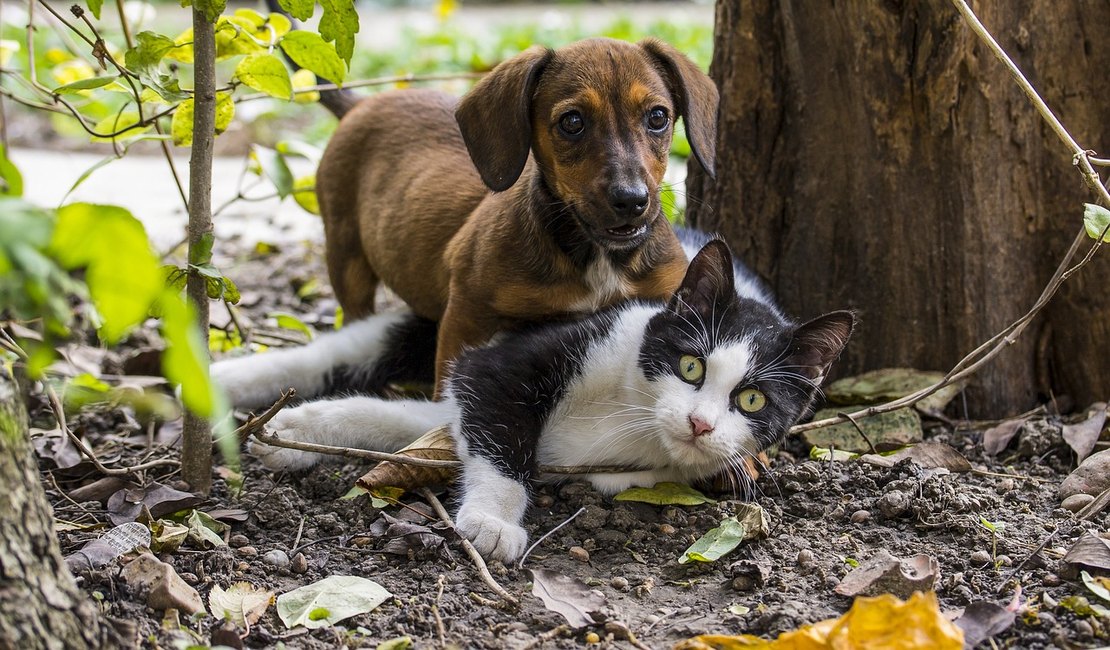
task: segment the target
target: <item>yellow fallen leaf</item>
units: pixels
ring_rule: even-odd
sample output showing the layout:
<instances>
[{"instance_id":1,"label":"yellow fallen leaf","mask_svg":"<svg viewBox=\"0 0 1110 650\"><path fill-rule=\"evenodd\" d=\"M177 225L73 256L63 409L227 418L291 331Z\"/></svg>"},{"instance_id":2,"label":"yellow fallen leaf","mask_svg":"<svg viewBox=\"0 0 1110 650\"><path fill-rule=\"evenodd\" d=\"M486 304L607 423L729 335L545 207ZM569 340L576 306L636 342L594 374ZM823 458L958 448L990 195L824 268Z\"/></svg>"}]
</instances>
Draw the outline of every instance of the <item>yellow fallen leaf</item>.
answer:
<instances>
[{"instance_id":1,"label":"yellow fallen leaf","mask_svg":"<svg viewBox=\"0 0 1110 650\"><path fill-rule=\"evenodd\" d=\"M848 612L838 619L830 619L782 634L772 642L750 635L731 636L719 635L701 635L676 644L675 650L907 650L961 650L963 646L963 632L942 614L934 592L918 592L904 602L890 594L857 598Z\"/></svg>"}]
</instances>

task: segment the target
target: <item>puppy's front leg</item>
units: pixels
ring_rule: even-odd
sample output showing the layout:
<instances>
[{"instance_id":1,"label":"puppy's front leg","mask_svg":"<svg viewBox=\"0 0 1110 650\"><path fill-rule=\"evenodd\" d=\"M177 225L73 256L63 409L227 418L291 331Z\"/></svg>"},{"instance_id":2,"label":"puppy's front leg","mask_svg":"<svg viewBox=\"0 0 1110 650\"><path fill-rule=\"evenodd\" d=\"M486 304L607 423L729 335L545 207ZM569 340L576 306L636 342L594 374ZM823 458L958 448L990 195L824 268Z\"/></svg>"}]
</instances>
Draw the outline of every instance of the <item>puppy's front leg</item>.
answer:
<instances>
[{"instance_id":1,"label":"puppy's front leg","mask_svg":"<svg viewBox=\"0 0 1110 650\"><path fill-rule=\"evenodd\" d=\"M450 371L450 364L458 358L466 348L484 345L499 328L500 322L486 314L482 314L479 308L475 308L473 303L452 295L440 322L436 353L436 398L439 399L443 384Z\"/></svg>"}]
</instances>

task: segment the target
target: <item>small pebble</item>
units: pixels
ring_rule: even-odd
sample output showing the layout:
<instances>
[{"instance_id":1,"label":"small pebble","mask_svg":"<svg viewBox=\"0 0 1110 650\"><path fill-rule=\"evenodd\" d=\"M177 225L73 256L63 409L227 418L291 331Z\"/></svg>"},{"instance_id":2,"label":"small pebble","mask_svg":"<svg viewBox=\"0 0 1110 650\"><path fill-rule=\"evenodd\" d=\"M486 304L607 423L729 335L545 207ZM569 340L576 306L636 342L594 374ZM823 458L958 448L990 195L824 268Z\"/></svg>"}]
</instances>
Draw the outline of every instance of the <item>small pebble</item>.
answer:
<instances>
[{"instance_id":1,"label":"small pebble","mask_svg":"<svg viewBox=\"0 0 1110 650\"><path fill-rule=\"evenodd\" d=\"M627 579L621 576L616 576L610 579L610 585L611 587L620 591L626 591L629 587L629 583Z\"/></svg>"},{"instance_id":2,"label":"small pebble","mask_svg":"<svg viewBox=\"0 0 1110 650\"><path fill-rule=\"evenodd\" d=\"M584 548L580 546L574 546L569 549L569 555L576 560L584 563L589 562L590 557L588 551Z\"/></svg>"},{"instance_id":3,"label":"small pebble","mask_svg":"<svg viewBox=\"0 0 1110 650\"><path fill-rule=\"evenodd\" d=\"M554 503L554 499L551 495L542 494L536 498L536 506L540 508L548 508Z\"/></svg>"},{"instance_id":4,"label":"small pebble","mask_svg":"<svg viewBox=\"0 0 1110 650\"><path fill-rule=\"evenodd\" d=\"M278 568L283 568L289 566L290 562L290 559L285 551L278 549L274 549L263 554L262 561Z\"/></svg>"},{"instance_id":5,"label":"small pebble","mask_svg":"<svg viewBox=\"0 0 1110 650\"><path fill-rule=\"evenodd\" d=\"M660 620L659 616L654 614L650 614L644 618L644 622L649 625L652 625L656 623Z\"/></svg>"},{"instance_id":6,"label":"small pebble","mask_svg":"<svg viewBox=\"0 0 1110 650\"><path fill-rule=\"evenodd\" d=\"M1053 614L1049 612L1042 611L1037 613L1037 618L1044 626L1048 628L1052 628L1056 626L1057 622L1056 618Z\"/></svg>"},{"instance_id":7,"label":"small pebble","mask_svg":"<svg viewBox=\"0 0 1110 650\"><path fill-rule=\"evenodd\" d=\"M659 526L659 532L664 535L669 536L673 536L677 532L675 527L669 524L664 523Z\"/></svg>"},{"instance_id":8,"label":"small pebble","mask_svg":"<svg viewBox=\"0 0 1110 650\"><path fill-rule=\"evenodd\" d=\"M298 553L291 559L291 569L293 573L303 574L307 571L308 567L307 559L303 553Z\"/></svg>"},{"instance_id":9,"label":"small pebble","mask_svg":"<svg viewBox=\"0 0 1110 650\"><path fill-rule=\"evenodd\" d=\"M246 562L242 562L237 563L236 568L239 572L245 571L250 568L250 564ZM206 575L205 582L211 581L211 577Z\"/></svg>"},{"instance_id":10,"label":"small pebble","mask_svg":"<svg viewBox=\"0 0 1110 650\"><path fill-rule=\"evenodd\" d=\"M1053 573L1048 573L1042 580L1042 586L1049 587L1054 587L1059 586L1062 582L1061 578L1057 574Z\"/></svg>"},{"instance_id":11,"label":"small pebble","mask_svg":"<svg viewBox=\"0 0 1110 650\"><path fill-rule=\"evenodd\" d=\"M1093 626L1088 622L1084 620L1079 620L1074 623L1074 629L1078 635L1088 637L1093 636L1094 632Z\"/></svg>"},{"instance_id":12,"label":"small pebble","mask_svg":"<svg viewBox=\"0 0 1110 650\"><path fill-rule=\"evenodd\" d=\"M1094 500L1094 496L1092 495L1080 493L1072 495L1064 499L1061 504L1061 507L1072 512L1077 512Z\"/></svg>"},{"instance_id":13,"label":"small pebble","mask_svg":"<svg viewBox=\"0 0 1110 650\"><path fill-rule=\"evenodd\" d=\"M878 502L878 508L885 518L891 519L898 518L909 510L911 506L911 500L909 495L904 492L897 490L891 490L882 496Z\"/></svg>"},{"instance_id":14,"label":"small pebble","mask_svg":"<svg viewBox=\"0 0 1110 650\"><path fill-rule=\"evenodd\" d=\"M243 546L237 549L239 554L248 557L253 557L258 555L258 552L256 548L248 545L249 546Z\"/></svg>"},{"instance_id":15,"label":"small pebble","mask_svg":"<svg viewBox=\"0 0 1110 650\"><path fill-rule=\"evenodd\" d=\"M239 548L247 546L251 543L247 536L240 534L235 534L230 537L228 541L229 546L235 548Z\"/></svg>"},{"instance_id":16,"label":"small pebble","mask_svg":"<svg viewBox=\"0 0 1110 650\"><path fill-rule=\"evenodd\" d=\"M678 616L683 616L688 614L692 611L692 607L688 606L684 606L675 610L674 614Z\"/></svg>"},{"instance_id":17,"label":"small pebble","mask_svg":"<svg viewBox=\"0 0 1110 650\"><path fill-rule=\"evenodd\" d=\"M992 562L991 554L985 550L976 550L970 556L970 562L974 565L984 565Z\"/></svg>"},{"instance_id":18,"label":"small pebble","mask_svg":"<svg viewBox=\"0 0 1110 650\"><path fill-rule=\"evenodd\" d=\"M180 573L180 577L187 583L191 585L196 585L199 581L198 575L188 572Z\"/></svg>"},{"instance_id":19,"label":"small pebble","mask_svg":"<svg viewBox=\"0 0 1110 650\"><path fill-rule=\"evenodd\" d=\"M828 589L835 589L840 583L840 579L834 576L830 575L825 577L824 583Z\"/></svg>"},{"instance_id":20,"label":"small pebble","mask_svg":"<svg viewBox=\"0 0 1110 650\"><path fill-rule=\"evenodd\" d=\"M1002 566L1011 566L1013 563L1011 558L1007 555L998 555L997 558L998 563Z\"/></svg>"},{"instance_id":21,"label":"small pebble","mask_svg":"<svg viewBox=\"0 0 1110 650\"><path fill-rule=\"evenodd\" d=\"M797 563L801 566L813 565L815 558L813 551L809 549L803 549L799 551L797 558Z\"/></svg>"},{"instance_id":22,"label":"small pebble","mask_svg":"<svg viewBox=\"0 0 1110 650\"><path fill-rule=\"evenodd\" d=\"M1014 479L1010 478L1004 478L997 483L996 490L1000 493L1006 493L1011 491L1015 489L1016 483Z\"/></svg>"},{"instance_id":23,"label":"small pebble","mask_svg":"<svg viewBox=\"0 0 1110 650\"><path fill-rule=\"evenodd\" d=\"M733 579L731 583L732 589L739 591L747 591L751 590L757 586L757 582L753 576L741 575Z\"/></svg>"},{"instance_id":24,"label":"small pebble","mask_svg":"<svg viewBox=\"0 0 1110 650\"><path fill-rule=\"evenodd\" d=\"M871 517L871 513L866 510L858 510L851 515L850 520L853 523L862 523L866 521Z\"/></svg>"},{"instance_id":25,"label":"small pebble","mask_svg":"<svg viewBox=\"0 0 1110 650\"><path fill-rule=\"evenodd\" d=\"M585 642L589 644L595 644L600 643L600 637L597 633L593 632L587 632L584 637Z\"/></svg>"}]
</instances>

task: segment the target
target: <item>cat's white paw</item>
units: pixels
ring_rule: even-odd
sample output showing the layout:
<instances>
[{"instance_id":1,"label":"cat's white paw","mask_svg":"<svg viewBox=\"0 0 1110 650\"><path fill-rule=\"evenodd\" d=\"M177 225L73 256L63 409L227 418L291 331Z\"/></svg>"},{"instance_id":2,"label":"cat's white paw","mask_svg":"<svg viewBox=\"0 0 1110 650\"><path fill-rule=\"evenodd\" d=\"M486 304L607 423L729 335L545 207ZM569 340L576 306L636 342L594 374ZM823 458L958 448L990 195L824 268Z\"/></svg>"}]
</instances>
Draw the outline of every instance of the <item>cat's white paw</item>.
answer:
<instances>
[{"instance_id":1,"label":"cat's white paw","mask_svg":"<svg viewBox=\"0 0 1110 650\"><path fill-rule=\"evenodd\" d=\"M507 564L515 561L521 557L526 549L528 534L523 527L479 511L464 505L456 518L456 530L471 541L482 556L486 558L499 560Z\"/></svg>"},{"instance_id":2,"label":"cat's white paw","mask_svg":"<svg viewBox=\"0 0 1110 650\"><path fill-rule=\"evenodd\" d=\"M321 454L274 446L253 438L248 445L249 451L271 470L280 471L294 471L306 469L315 465L326 457ZM286 440L305 442L316 442L315 426L318 420L310 404L285 410L278 413L266 426L268 432Z\"/></svg>"}]
</instances>

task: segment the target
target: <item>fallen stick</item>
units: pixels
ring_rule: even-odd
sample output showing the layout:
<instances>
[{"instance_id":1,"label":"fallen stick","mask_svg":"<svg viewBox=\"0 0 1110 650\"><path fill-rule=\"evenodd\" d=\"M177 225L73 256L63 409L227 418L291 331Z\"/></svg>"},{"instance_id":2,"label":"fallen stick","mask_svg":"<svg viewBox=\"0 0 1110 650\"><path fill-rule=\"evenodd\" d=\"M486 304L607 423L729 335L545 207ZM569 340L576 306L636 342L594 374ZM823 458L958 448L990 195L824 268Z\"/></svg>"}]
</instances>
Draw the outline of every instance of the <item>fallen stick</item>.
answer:
<instances>
[{"instance_id":1,"label":"fallen stick","mask_svg":"<svg viewBox=\"0 0 1110 650\"><path fill-rule=\"evenodd\" d=\"M475 564L484 582L503 599L514 607L519 607L519 601L506 590L494 579L481 555L469 540L460 535L460 539L464 549ZM442 521L446 523L454 530L455 524L440 501L428 488L421 488L420 492L438 514Z\"/></svg>"}]
</instances>

